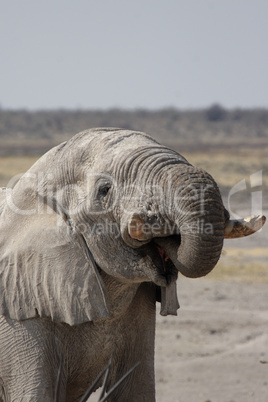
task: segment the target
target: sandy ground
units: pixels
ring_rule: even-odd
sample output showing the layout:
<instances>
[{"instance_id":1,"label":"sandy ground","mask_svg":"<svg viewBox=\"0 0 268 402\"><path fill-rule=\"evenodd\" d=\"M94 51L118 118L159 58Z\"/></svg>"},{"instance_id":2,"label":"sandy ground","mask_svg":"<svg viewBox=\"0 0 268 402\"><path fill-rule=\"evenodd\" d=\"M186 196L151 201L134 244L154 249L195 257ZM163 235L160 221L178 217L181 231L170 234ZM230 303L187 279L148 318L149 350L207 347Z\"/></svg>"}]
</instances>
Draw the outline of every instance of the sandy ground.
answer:
<instances>
[{"instance_id":1,"label":"sandy ground","mask_svg":"<svg viewBox=\"0 0 268 402\"><path fill-rule=\"evenodd\" d=\"M191 280L180 277L178 285L178 291L181 307L177 317L162 317L157 314L156 349L156 386L158 402L209 402L268 402L268 284L258 283L239 283L216 281L208 279Z\"/></svg>"}]
</instances>

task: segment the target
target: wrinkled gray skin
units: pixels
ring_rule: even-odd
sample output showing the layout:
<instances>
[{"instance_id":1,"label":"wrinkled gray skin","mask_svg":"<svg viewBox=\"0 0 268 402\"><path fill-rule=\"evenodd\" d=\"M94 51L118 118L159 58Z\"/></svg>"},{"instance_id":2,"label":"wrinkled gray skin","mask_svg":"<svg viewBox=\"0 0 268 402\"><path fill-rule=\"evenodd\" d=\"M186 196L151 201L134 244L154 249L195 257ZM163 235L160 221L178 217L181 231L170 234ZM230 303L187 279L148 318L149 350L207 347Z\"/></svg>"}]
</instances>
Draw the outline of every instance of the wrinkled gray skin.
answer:
<instances>
[{"instance_id":1,"label":"wrinkled gray skin","mask_svg":"<svg viewBox=\"0 0 268 402\"><path fill-rule=\"evenodd\" d=\"M107 363L114 351L112 371L109 383L109 388L139 360L141 364L113 396L112 401L155 401L154 363L155 304L159 288L176 281L178 271L189 277L198 277L207 274L217 263L222 249L225 213L217 185L207 173L190 165L183 157L142 133L116 129L95 129L80 133L47 153L19 180L14 189L3 192L0 198L0 358L0 394L5 401L52 401L59 365L62 360L61 401L77 401ZM128 227L134 216L139 217L150 229L138 239ZM207 230L195 230L201 220ZM162 262L167 255L172 259L173 265ZM161 258L157 243L165 253Z\"/></svg>"}]
</instances>

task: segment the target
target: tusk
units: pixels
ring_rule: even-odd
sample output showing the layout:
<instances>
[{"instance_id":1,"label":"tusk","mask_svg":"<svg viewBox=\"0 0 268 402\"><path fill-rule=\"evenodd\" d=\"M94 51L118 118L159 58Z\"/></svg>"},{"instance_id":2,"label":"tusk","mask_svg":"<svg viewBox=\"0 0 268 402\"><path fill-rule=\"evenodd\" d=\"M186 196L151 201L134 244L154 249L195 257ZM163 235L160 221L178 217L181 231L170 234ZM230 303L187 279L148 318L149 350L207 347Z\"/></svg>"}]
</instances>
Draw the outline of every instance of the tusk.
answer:
<instances>
[{"instance_id":1,"label":"tusk","mask_svg":"<svg viewBox=\"0 0 268 402\"><path fill-rule=\"evenodd\" d=\"M167 236L166 228L165 225L161 225L161 223L157 221L157 217L153 216L154 217L145 217L145 221L138 213L133 213L128 224L128 233L131 238L140 241L148 241L155 237L160 237ZM170 233L167 234L170 235Z\"/></svg>"},{"instance_id":2,"label":"tusk","mask_svg":"<svg viewBox=\"0 0 268 402\"><path fill-rule=\"evenodd\" d=\"M230 220L226 223L224 231L224 238L227 239L231 239L243 237L250 235L256 232L261 229L264 224L265 224L266 218L265 216L258 215L256 216L251 216L244 218L246 219L234 220Z\"/></svg>"},{"instance_id":3,"label":"tusk","mask_svg":"<svg viewBox=\"0 0 268 402\"><path fill-rule=\"evenodd\" d=\"M177 227L167 222L160 219L155 215L151 215L147 216L143 214L143 218L139 213L133 213L130 218L127 228L128 230L128 235L133 239L144 242L148 242L153 238L167 237L174 234L178 234Z\"/></svg>"},{"instance_id":4,"label":"tusk","mask_svg":"<svg viewBox=\"0 0 268 402\"><path fill-rule=\"evenodd\" d=\"M131 220L128 225L128 231L131 238L142 241L143 240L145 240L145 232L144 227L145 229L145 223L141 217L137 214L133 214L131 218Z\"/></svg>"}]
</instances>

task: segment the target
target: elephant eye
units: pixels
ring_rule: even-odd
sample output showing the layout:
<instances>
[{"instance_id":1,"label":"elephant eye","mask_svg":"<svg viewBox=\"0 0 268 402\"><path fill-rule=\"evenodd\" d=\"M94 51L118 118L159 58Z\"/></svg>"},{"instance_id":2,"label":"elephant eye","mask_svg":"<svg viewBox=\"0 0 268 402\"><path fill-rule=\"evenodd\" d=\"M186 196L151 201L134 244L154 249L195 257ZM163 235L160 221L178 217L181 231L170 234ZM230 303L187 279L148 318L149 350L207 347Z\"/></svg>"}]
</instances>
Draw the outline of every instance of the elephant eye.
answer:
<instances>
[{"instance_id":1,"label":"elephant eye","mask_svg":"<svg viewBox=\"0 0 268 402\"><path fill-rule=\"evenodd\" d=\"M100 199L102 199L106 197L111 187L111 184L110 183L106 183L101 185L100 184L100 188L99 186L97 197Z\"/></svg>"}]
</instances>

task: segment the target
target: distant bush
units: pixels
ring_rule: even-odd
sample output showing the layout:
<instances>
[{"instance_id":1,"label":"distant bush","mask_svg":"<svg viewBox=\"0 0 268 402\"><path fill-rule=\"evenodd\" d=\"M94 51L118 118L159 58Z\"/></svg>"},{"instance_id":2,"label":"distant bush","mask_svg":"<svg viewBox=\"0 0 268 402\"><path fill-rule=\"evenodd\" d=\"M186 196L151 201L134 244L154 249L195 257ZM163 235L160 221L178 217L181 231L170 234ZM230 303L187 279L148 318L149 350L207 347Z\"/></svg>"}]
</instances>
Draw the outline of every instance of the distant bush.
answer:
<instances>
[{"instance_id":1,"label":"distant bush","mask_svg":"<svg viewBox=\"0 0 268 402\"><path fill-rule=\"evenodd\" d=\"M213 104L213 105L209 107L206 111L206 116L209 121L221 121L225 119L226 117L226 111L221 105L217 104Z\"/></svg>"},{"instance_id":2,"label":"distant bush","mask_svg":"<svg viewBox=\"0 0 268 402\"><path fill-rule=\"evenodd\" d=\"M205 109L195 110L181 110L173 108L154 110L139 109L135 110L110 109L106 110L44 110L33 112L25 110L0 110L0 156L7 155L36 155L44 153L51 147L69 139L74 134L86 129L96 127L118 127L146 132L165 145L172 147L181 152L185 149L199 149L213 146L250 143L264 146L268 145L268 109L239 109L227 110L217 103Z\"/></svg>"}]
</instances>

